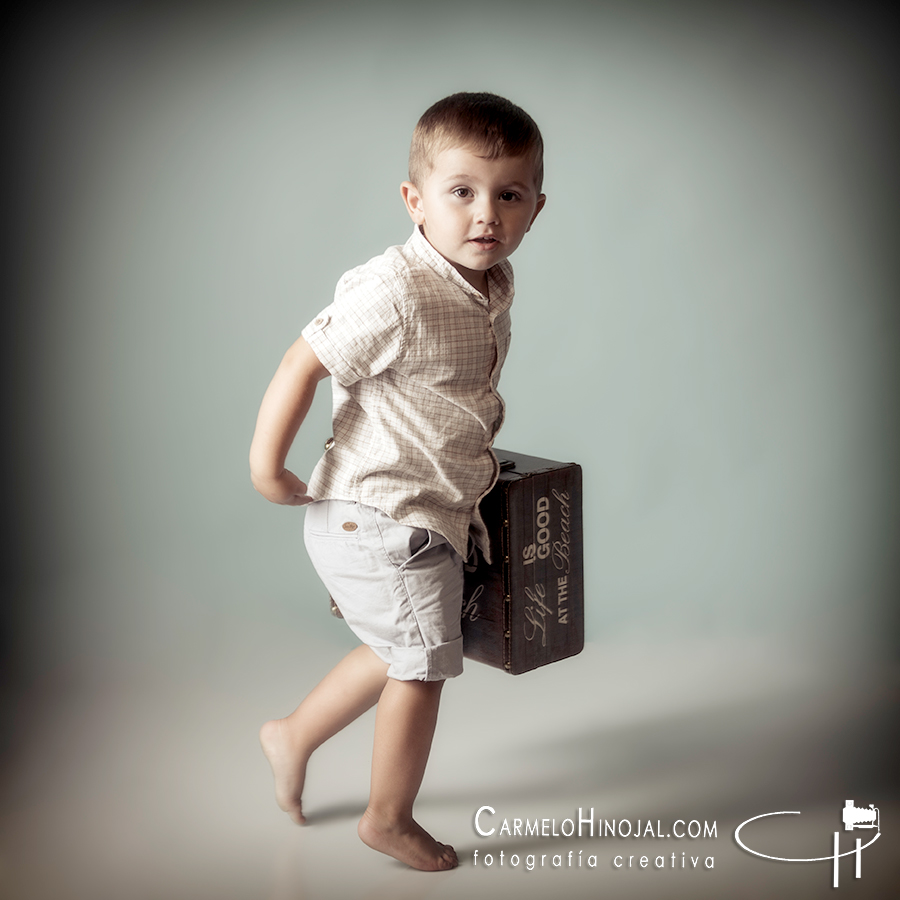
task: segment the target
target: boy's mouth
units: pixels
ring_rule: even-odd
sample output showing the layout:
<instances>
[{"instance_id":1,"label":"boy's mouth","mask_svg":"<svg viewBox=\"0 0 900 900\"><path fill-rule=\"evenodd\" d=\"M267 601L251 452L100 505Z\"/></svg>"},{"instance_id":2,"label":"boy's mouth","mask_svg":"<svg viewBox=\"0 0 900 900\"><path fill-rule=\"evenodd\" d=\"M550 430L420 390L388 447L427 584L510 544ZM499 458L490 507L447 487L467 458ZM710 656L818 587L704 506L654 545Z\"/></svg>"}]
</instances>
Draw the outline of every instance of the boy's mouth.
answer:
<instances>
[{"instance_id":1,"label":"boy's mouth","mask_svg":"<svg viewBox=\"0 0 900 900\"><path fill-rule=\"evenodd\" d=\"M470 239L474 242L486 245L497 243L497 239L490 235L483 236Z\"/></svg>"}]
</instances>

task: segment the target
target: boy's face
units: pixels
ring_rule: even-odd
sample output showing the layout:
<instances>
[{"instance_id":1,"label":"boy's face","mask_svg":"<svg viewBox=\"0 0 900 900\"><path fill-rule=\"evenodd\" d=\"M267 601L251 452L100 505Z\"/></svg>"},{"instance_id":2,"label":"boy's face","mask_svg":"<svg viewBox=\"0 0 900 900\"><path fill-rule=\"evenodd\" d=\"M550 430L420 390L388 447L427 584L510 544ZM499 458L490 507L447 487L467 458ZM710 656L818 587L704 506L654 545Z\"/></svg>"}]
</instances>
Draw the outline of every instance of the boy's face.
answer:
<instances>
[{"instance_id":1,"label":"boy's face","mask_svg":"<svg viewBox=\"0 0 900 900\"><path fill-rule=\"evenodd\" d=\"M404 181L401 191L410 216L416 224L421 225L428 241L475 288L484 292L486 285L486 270L511 255L518 246L543 206L546 198L535 190L533 161L530 155L487 159L466 148L452 147L439 152L431 170L419 186Z\"/></svg>"}]
</instances>

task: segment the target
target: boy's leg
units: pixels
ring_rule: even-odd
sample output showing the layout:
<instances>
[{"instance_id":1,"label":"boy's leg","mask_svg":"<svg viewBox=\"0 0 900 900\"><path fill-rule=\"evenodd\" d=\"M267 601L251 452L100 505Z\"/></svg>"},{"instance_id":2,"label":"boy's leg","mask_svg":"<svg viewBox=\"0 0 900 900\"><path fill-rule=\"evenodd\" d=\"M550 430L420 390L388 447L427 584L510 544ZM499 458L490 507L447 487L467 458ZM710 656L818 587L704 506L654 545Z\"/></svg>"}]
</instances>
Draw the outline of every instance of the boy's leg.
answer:
<instances>
[{"instance_id":1,"label":"boy's leg","mask_svg":"<svg viewBox=\"0 0 900 900\"><path fill-rule=\"evenodd\" d=\"M440 870L453 868L459 864L454 848L435 841L412 817L413 804L422 781L436 724L442 681L401 681L389 678L381 695L376 717L371 789L369 805L359 824L359 835L366 844L415 868L425 870Z\"/></svg>"},{"instance_id":2,"label":"boy's leg","mask_svg":"<svg viewBox=\"0 0 900 900\"><path fill-rule=\"evenodd\" d=\"M288 717L265 722L260 731L260 742L273 770L277 804L299 824L306 822L302 813L301 798L308 760L315 749L377 703L387 680L387 666L368 646L362 645L351 652L333 668Z\"/></svg>"}]
</instances>

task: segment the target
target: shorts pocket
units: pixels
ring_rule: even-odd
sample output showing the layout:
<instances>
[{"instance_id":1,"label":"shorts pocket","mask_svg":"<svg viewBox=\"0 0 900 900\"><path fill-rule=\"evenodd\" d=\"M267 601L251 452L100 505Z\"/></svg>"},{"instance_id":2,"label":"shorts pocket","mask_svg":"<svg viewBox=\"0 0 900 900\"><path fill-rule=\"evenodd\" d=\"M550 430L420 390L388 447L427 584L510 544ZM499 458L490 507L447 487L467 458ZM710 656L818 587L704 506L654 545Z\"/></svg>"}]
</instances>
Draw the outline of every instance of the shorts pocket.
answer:
<instances>
[{"instance_id":1,"label":"shorts pocket","mask_svg":"<svg viewBox=\"0 0 900 900\"><path fill-rule=\"evenodd\" d=\"M380 510L375 510L375 520L387 558L397 568L405 568L428 552L433 547L445 541L442 537L429 529L398 523Z\"/></svg>"},{"instance_id":2,"label":"shorts pocket","mask_svg":"<svg viewBox=\"0 0 900 900\"><path fill-rule=\"evenodd\" d=\"M358 541L363 523L359 504L351 501L323 500L308 504L306 512L305 531L310 534L337 540Z\"/></svg>"}]
</instances>

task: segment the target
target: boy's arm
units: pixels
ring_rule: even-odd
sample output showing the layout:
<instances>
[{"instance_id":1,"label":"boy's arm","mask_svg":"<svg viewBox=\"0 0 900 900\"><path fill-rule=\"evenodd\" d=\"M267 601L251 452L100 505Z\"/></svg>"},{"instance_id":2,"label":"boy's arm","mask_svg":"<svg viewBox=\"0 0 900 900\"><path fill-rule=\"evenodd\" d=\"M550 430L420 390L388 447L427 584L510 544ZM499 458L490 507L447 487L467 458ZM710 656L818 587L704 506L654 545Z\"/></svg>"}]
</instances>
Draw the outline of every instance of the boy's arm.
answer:
<instances>
[{"instance_id":1,"label":"boy's arm","mask_svg":"<svg viewBox=\"0 0 900 900\"><path fill-rule=\"evenodd\" d=\"M250 451L251 480L256 490L272 502L287 505L300 505L310 502L306 485L283 465L295 436L311 405L318 382L331 374L320 362L307 342L301 337L289 348L266 391L259 412Z\"/></svg>"}]
</instances>

